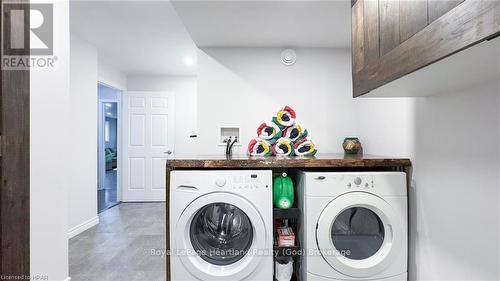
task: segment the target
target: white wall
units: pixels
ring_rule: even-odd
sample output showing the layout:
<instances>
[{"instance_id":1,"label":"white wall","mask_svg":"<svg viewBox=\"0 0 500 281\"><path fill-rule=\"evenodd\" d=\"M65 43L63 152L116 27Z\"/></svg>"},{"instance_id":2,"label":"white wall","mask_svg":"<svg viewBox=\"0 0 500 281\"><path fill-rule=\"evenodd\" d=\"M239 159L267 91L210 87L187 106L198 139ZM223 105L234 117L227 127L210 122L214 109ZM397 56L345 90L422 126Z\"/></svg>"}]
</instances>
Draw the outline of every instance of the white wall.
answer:
<instances>
[{"instance_id":1,"label":"white wall","mask_svg":"<svg viewBox=\"0 0 500 281\"><path fill-rule=\"evenodd\" d=\"M318 48L297 49L297 63L292 66L284 66L280 61L281 48L203 48L198 51L198 124L200 153L222 153L225 147L218 147L218 127L224 125L241 126L242 146L236 152L245 154L247 144L256 134L256 128L261 122L269 120L279 106L287 103L297 110L299 122L307 128L312 138L317 142L320 153L343 153L341 144L345 136L358 136L362 141L365 153L370 154L407 157L414 157L414 115L415 107L413 99L395 98L378 99L374 98L353 99L352 95L350 50Z\"/></svg>"},{"instance_id":2,"label":"white wall","mask_svg":"<svg viewBox=\"0 0 500 281\"><path fill-rule=\"evenodd\" d=\"M297 49L297 62L292 66L284 66L280 60L281 48L203 48L198 51L198 139L197 153L223 153L225 148L217 145L219 141L219 126L240 126L241 147L235 147L234 153L245 153L249 140L256 137L256 128L264 121L270 121L279 106L287 104L296 110L298 122L307 128L312 139L316 141L320 152L342 152L341 144L345 136L357 135L357 124L355 102L351 97L350 50L344 49Z\"/></svg>"},{"instance_id":3,"label":"white wall","mask_svg":"<svg viewBox=\"0 0 500 281\"><path fill-rule=\"evenodd\" d=\"M126 90L127 84L127 80L125 74L119 71L112 66L105 62L103 57L98 56L98 81L110 86L119 90Z\"/></svg>"},{"instance_id":4,"label":"white wall","mask_svg":"<svg viewBox=\"0 0 500 281\"><path fill-rule=\"evenodd\" d=\"M130 91L160 91L173 92L175 96L175 155L185 155L191 153L195 139L190 138L190 135L195 135L197 132L196 115L197 117L197 77L193 76L127 76L127 89Z\"/></svg>"},{"instance_id":5,"label":"white wall","mask_svg":"<svg viewBox=\"0 0 500 281\"><path fill-rule=\"evenodd\" d=\"M500 208L498 203L500 198L500 127L500 84L497 82L455 92L423 98L367 98L357 99L360 125L360 135L364 140L364 146L370 153L411 157L414 169L412 185L410 191L410 280L500 280Z\"/></svg>"},{"instance_id":6,"label":"white wall","mask_svg":"<svg viewBox=\"0 0 500 281\"><path fill-rule=\"evenodd\" d=\"M412 98L358 98L355 100L356 104L359 137L363 145L364 153L384 156L405 157L415 159L415 100Z\"/></svg>"},{"instance_id":7,"label":"white wall","mask_svg":"<svg viewBox=\"0 0 500 281\"><path fill-rule=\"evenodd\" d=\"M74 35L71 35L70 80L70 120L71 140L70 145L71 152L69 165L71 166L69 200L70 207L69 212L69 236L71 237L98 223L97 210L97 116L97 50L91 45Z\"/></svg>"},{"instance_id":8,"label":"white wall","mask_svg":"<svg viewBox=\"0 0 500 281\"><path fill-rule=\"evenodd\" d=\"M500 145L500 81L495 83L427 98L418 99L416 103L416 151L417 155L415 180L416 204L416 273L415 280L500 280Z\"/></svg>"},{"instance_id":9,"label":"white wall","mask_svg":"<svg viewBox=\"0 0 500 281\"><path fill-rule=\"evenodd\" d=\"M68 224L68 192L70 168L68 164L70 152L69 117L69 62L70 39L69 34L69 1L55 1L54 8L54 54L59 58L53 70L44 69L31 71L30 84L30 225L30 267L31 275L43 275L48 276L48 280L65 280L68 276L68 242L67 238Z\"/></svg>"},{"instance_id":10,"label":"white wall","mask_svg":"<svg viewBox=\"0 0 500 281\"><path fill-rule=\"evenodd\" d=\"M69 193L69 202L70 206L69 215L68 236L72 237L98 223L97 208L97 137L98 81L119 89L126 89L126 76L111 66L102 61L95 47L72 33L71 38L70 93L70 128L71 140L70 144L71 156L71 171L70 175L71 183Z\"/></svg>"}]
</instances>

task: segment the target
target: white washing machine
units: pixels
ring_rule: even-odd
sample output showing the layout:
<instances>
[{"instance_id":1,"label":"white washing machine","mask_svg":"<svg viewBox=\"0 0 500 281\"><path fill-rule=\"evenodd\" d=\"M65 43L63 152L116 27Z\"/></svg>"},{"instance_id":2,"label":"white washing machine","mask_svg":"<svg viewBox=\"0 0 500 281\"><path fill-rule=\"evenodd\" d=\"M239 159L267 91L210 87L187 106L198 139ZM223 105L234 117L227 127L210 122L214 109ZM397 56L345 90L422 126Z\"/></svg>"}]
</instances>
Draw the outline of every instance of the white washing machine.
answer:
<instances>
[{"instance_id":1,"label":"white washing machine","mask_svg":"<svg viewBox=\"0 0 500 281\"><path fill-rule=\"evenodd\" d=\"M312 281L351 280L407 281L408 230L406 174L399 172L299 172L299 207L304 215L304 226L301 233L302 241L307 253L302 258L303 280Z\"/></svg>"},{"instance_id":2,"label":"white washing machine","mask_svg":"<svg viewBox=\"0 0 500 281\"><path fill-rule=\"evenodd\" d=\"M273 235L272 170L208 170L200 171L175 171L171 172L170 197L170 215L171 275L173 281L184 280L228 280L269 281L273 279Z\"/></svg>"}]
</instances>

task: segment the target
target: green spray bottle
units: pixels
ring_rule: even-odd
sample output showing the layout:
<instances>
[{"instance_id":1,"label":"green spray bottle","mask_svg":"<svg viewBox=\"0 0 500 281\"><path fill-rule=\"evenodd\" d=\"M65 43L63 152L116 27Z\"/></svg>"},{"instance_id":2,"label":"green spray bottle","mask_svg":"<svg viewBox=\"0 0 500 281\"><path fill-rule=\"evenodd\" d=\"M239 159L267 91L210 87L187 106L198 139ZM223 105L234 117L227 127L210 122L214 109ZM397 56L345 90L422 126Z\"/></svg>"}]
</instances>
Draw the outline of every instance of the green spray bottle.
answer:
<instances>
[{"instance_id":1,"label":"green spray bottle","mask_svg":"<svg viewBox=\"0 0 500 281\"><path fill-rule=\"evenodd\" d=\"M292 180L285 172L281 176L274 177L273 188L273 199L274 205L278 208L285 209L292 208L294 201L294 188Z\"/></svg>"}]
</instances>

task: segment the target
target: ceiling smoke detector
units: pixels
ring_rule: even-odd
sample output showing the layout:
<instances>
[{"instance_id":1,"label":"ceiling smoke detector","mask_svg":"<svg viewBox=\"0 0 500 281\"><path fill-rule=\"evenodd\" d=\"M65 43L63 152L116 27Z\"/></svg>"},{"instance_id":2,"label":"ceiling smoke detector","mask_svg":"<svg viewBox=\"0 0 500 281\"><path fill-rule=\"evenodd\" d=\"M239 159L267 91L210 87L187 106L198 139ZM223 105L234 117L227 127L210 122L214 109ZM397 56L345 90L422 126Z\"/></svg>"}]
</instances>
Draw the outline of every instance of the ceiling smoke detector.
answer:
<instances>
[{"instance_id":1,"label":"ceiling smoke detector","mask_svg":"<svg viewBox=\"0 0 500 281\"><path fill-rule=\"evenodd\" d=\"M294 50L292 49L286 49L282 51L281 56L281 60L285 65L289 66L293 65L296 61L296 54Z\"/></svg>"}]
</instances>

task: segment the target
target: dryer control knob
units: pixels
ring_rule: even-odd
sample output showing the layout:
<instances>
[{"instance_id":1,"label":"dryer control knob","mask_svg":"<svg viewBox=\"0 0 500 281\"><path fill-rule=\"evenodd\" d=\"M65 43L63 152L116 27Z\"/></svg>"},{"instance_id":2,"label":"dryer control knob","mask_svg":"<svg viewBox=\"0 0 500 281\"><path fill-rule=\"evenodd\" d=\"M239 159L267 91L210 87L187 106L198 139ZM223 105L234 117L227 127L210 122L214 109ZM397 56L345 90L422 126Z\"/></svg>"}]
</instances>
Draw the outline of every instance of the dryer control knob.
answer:
<instances>
[{"instance_id":1,"label":"dryer control knob","mask_svg":"<svg viewBox=\"0 0 500 281\"><path fill-rule=\"evenodd\" d=\"M354 180L354 184L359 185L362 183L362 179L360 177L356 177Z\"/></svg>"},{"instance_id":2,"label":"dryer control knob","mask_svg":"<svg viewBox=\"0 0 500 281\"><path fill-rule=\"evenodd\" d=\"M226 183L226 179L223 177L217 177L215 182L218 187L223 187Z\"/></svg>"}]
</instances>

